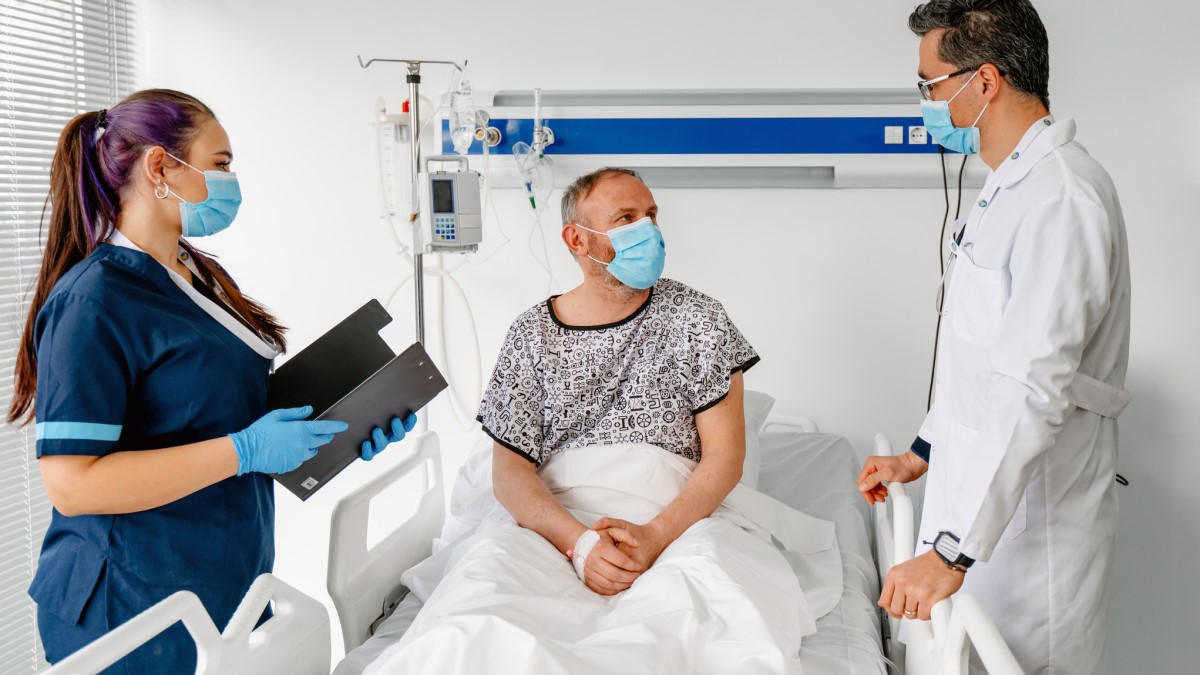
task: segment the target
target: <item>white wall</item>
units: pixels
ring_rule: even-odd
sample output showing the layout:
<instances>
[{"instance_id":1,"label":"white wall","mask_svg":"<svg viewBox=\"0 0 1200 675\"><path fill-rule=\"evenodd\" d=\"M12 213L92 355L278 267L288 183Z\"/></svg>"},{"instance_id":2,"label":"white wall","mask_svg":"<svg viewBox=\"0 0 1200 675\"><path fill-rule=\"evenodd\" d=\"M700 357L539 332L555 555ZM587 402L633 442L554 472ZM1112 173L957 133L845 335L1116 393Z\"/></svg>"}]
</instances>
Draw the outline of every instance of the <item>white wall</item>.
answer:
<instances>
[{"instance_id":1,"label":"white wall","mask_svg":"<svg viewBox=\"0 0 1200 675\"><path fill-rule=\"evenodd\" d=\"M293 345L300 348L370 297L383 297L406 273L379 218L370 116L376 97L385 95L394 107L404 97L401 67L359 69L354 56L470 60L476 89L850 87L907 87L915 80L917 42L904 25L915 0L815 2L570 3L534 2L459 2L158 0L145 6L144 84L178 88L198 95L216 109L232 138L246 201L234 229L206 243L252 294L270 305L291 327ZM1180 672L1185 669L1200 587L1193 578L1200 529L1188 515L1200 512L1200 495L1192 488L1200 460L1191 436L1200 397L1192 382L1200 373L1194 337L1200 329L1195 293L1200 274L1189 258L1200 242L1192 203L1198 193L1200 132L1191 122L1200 107L1190 29L1200 16L1193 3L1145 0L1131 13L1127 3L1040 1L1052 43L1053 112L1078 119L1080 139L1111 172L1121 193L1129 228L1135 293L1129 386L1136 398L1121 422L1124 473L1133 485L1121 490L1121 537L1109 652L1112 672ZM748 386L773 393L781 411L812 415L827 430L846 435L865 455L873 432L883 430L899 443L910 441L924 410L937 275L936 242L942 207L940 191L661 191L656 192L671 253L666 273L718 297L765 358L748 376ZM466 266L459 274L479 317L486 371L513 315L544 297L545 283L526 250L532 220L518 193L496 192L502 224L514 241L482 267ZM285 493L278 498L279 574L313 594L322 594L327 516L336 494L372 475L374 466L359 465L335 487L302 505ZM579 277L560 245L553 210L545 219L545 235L564 290ZM392 308L396 346L408 343L413 325L406 293ZM448 72L428 67L424 87L431 99L446 86ZM448 434L448 464L462 456L464 437ZM433 428L450 430L444 402L432 409ZM501 239L489 229L489 247Z\"/></svg>"}]
</instances>

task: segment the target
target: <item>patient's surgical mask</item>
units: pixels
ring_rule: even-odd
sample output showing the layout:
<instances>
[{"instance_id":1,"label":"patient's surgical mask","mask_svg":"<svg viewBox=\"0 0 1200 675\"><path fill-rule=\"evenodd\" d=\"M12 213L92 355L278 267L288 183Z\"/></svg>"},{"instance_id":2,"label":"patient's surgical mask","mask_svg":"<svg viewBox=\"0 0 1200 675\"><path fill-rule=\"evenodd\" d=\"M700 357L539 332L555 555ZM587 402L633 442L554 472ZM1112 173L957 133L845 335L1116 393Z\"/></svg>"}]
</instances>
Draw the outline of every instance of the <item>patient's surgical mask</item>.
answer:
<instances>
[{"instance_id":1,"label":"patient's surgical mask","mask_svg":"<svg viewBox=\"0 0 1200 675\"><path fill-rule=\"evenodd\" d=\"M956 128L952 122L949 105L970 83L978 73L978 69L950 99L943 101L935 101L925 100L921 101L921 108L924 125L935 141L947 149L964 154L975 154L979 152L980 142L980 134L977 125L991 101L986 103L973 124L967 128Z\"/></svg>"},{"instance_id":2,"label":"patient's surgical mask","mask_svg":"<svg viewBox=\"0 0 1200 675\"><path fill-rule=\"evenodd\" d=\"M632 223L615 228L607 232L600 232L575 223L579 227L590 232L607 236L611 239L614 251L614 259L607 263L587 254L590 259L607 267L608 271L620 282L634 289L647 289L654 285L661 276L665 263L665 243L658 228L649 216Z\"/></svg>"}]
</instances>

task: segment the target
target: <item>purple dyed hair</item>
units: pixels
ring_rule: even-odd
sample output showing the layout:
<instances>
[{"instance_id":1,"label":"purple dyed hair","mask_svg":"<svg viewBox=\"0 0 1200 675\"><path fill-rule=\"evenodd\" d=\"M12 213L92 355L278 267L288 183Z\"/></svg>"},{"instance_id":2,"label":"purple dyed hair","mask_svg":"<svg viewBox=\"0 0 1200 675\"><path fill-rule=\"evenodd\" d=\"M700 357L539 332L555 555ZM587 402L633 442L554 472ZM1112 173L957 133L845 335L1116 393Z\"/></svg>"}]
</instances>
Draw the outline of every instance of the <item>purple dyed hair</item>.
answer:
<instances>
[{"instance_id":1,"label":"purple dyed hair","mask_svg":"<svg viewBox=\"0 0 1200 675\"><path fill-rule=\"evenodd\" d=\"M135 92L105 112L102 130L98 126L102 119L99 112L86 112L71 119L61 133L50 171L51 186L41 218L45 232L45 249L17 357L14 394L7 416L9 423L32 420L36 387L35 321L53 288L66 272L96 250L115 228L122 200L147 149L161 147L176 157L183 157L205 122L217 119L210 108L192 96L174 90L154 89ZM219 284L240 321L285 348L284 329L264 307L243 294L218 264L182 241L191 254L205 285Z\"/></svg>"}]
</instances>

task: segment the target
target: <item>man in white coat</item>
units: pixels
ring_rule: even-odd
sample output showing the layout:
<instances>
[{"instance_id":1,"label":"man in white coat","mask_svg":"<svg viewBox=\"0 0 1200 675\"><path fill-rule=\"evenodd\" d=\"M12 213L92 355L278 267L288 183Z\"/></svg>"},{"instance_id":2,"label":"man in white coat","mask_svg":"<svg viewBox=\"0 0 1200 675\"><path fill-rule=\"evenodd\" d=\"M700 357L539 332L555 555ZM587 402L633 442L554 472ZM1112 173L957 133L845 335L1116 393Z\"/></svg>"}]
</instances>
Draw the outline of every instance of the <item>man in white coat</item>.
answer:
<instances>
[{"instance_id":1,"label":"man in white coat","mask_svg":"<svg viewBox=\"0 0 1200 675\"><path fill-rule=\"evenodd\" d=\"M1103 168L1075 140L1075 121L1050 116L1048 97L1048 40L1043 24L1028 0L935 0L916 7L908 26L921 38L919 72L924 120L933 138L951 150L978 154L992 170L965 222L956 223L948 279L936 303L943 318L933 405L910 452L900 457L869 457L858 480L868 502L886 498L886 481L910 482L929 472L916 558L889 572L879 603L897 618L929 620L931 605L963 589L982 601L1026 673L1101 673L1117 527L1117 418L1130 398L1124 386L1128 360L1130 283L1125 225L1113 183Z\"/></svg>"}]
</instances>

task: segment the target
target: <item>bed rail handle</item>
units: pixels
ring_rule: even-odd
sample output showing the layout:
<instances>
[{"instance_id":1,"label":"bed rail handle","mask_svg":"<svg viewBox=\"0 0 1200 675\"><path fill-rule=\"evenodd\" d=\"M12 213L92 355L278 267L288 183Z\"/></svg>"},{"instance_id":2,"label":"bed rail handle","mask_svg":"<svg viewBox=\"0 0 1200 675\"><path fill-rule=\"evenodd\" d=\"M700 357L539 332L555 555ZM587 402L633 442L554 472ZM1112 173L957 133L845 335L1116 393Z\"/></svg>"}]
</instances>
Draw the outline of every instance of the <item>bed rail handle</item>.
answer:
<instances>
[{"instance_id":1,"label":"bed rail handle","mask_svg":"<svg viewBox=\"0 0 1200 675\"><path fill-rule=\"evenodd\" d=\"M428 432L411 436L410 455L337 503L331 519L330 547L327 580L327 588L337 610L346 651L360 645L370 634L370 625L379 615L380 600L398 584L401 572L429 555L433 538L440 532L445 508L440 448L437 433ZM368 530L371 500L406 476L423 469L427 470L429 479L422 494L412 496L418 507L413 515L372 547L368 546Z\"/></svg>"},{"instance_id":2,"label":"bed rail handle","mask_svg":"<svg viewBox=\"0 0 1200 675\"><path fill-rule=\"evenodd\" d=\"M893 530L893 564L898 565L913 558L915 548L914 515L913 503L904 484L890 481L887 485L888 493L891 503L891 518ZM882 456L894 456L893 449L888 438L880 432L874 438L875 454Z\"/></svg>"},{"instance_id":3,"label":"bed rail handle","mask_svg":"<svg viewBox=\"0 0 1200 675\"><path fill-rule=\"evenodd\" d=\"M962 675L967 672L969 644L974 646L989 675L1021 675L1023 671L993 622L977 599L968 593L960 592L955 598L945 634L944 647L944 675Z\"/></svg>"},{"instance_id":4,"label":"bed rail handle","mask_svg":"<svg viewBox=\"0 0 1200 675\"><path fill-rule=\"evenodd\" d=\"M326 674L330 660L329 615L323 604L296 589L272 574L266 573L258 577L242 600L222 635L225 659L223 672L251 675L273 669L293 675ZM273 616L256 629L256 624L271 600L275 603Z\"/></svg>"},{"instance_id":5,"label":"bed rail handle","mask_svg":"<svg viewBox=\"0 0 1200 675\"><path fill-rule=\"evenodd\" d=\"M222 642L214 624L197 596L189 591L178 591L59 662L46 671L45 675L90 675L100 672L176 623L181 621L197 645L197 675L213 675L224 671L222 664Z\"/></svg>"}]
</instances>

